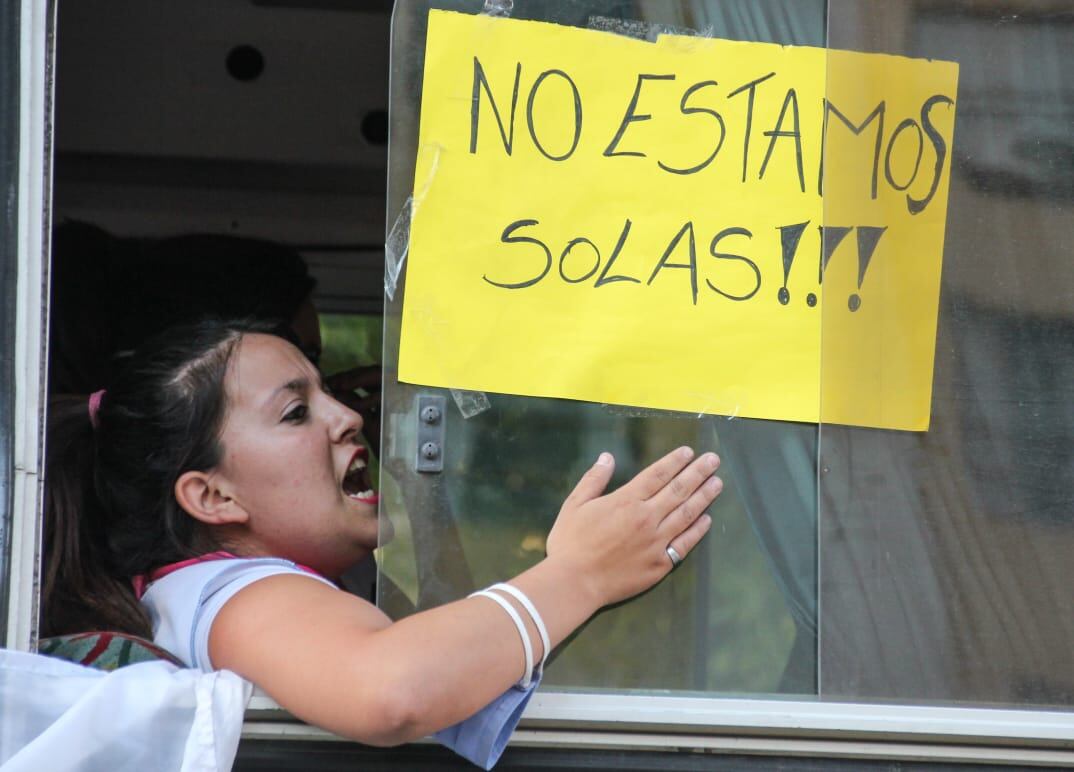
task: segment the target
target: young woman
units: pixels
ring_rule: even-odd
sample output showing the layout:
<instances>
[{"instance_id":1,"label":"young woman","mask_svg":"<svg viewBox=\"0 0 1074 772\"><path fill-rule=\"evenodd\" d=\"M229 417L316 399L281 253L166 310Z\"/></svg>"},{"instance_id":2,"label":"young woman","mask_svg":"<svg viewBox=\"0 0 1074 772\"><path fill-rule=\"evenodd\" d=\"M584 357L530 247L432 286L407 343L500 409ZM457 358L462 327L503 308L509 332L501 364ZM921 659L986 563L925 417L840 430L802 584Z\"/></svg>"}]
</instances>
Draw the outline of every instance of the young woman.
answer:
<instances>
[{"instance_id":1,"label":"young woman","mask_svg":"<svg viewBox=\"0 0 1074 772\"><path fill-rule=\"evenodd\" d=\"M340 590L330 581L377 547L377 499L368 482L358 435L362 419L324 391L318 371L292 344L261 329L230 323L207 322L158 337L135 354L105 391L84 404L57 405L51 418L47 479L44 632L116 628L152 638L192 667L231 669L259 686L294 716L369 744L396 744L427 735L473 714L520 680L528 680L532 666L602 606L631 597L658 582L694 547L712 523L704 511L721 489L716 456L680 448L656 462L618 490L604 496L615 462L604 453L567 498L547 539L547 557L496 592L455 602L393 623L371 604Z\"/></svg>"}]
</instances>

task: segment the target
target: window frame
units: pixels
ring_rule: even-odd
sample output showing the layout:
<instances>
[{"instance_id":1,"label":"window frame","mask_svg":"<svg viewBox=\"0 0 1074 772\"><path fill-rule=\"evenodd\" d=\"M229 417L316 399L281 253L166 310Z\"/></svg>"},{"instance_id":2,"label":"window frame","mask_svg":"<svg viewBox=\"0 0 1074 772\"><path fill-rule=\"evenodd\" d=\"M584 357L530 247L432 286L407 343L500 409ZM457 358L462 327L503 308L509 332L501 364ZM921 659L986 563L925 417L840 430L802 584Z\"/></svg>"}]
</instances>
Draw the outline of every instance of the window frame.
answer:
<instances>
[{"instance_id":1,"label":"window frame","mask_svg":"<svg viewBox=\"0 0 1074 772\"><path fill-rule=\"evenodd\" d=\"M512 742L532 746L637 750L676 749L684 752L778 754L839 758L872 758L997 764L1074 765L1074 713L1061 711L810 701L552 692L537 691L528 706ZM311 741L340 739L329 732L298 722L260 690L256 690L248 708L242 736L245 740L302 739Z\"/></svg>"},{"instance_id":2,"label":"window frame","mask_svg":"<svg viewBox=\"0 0 1074 772\"><path fill-rule=\"evenodd\" d=\"M55 10L54 0L16 0L18 11L19 100L17 165L18 171L14 322L14 375L10 399L12 419L9 430L11 457L7 460L11 481L9 518L10 547L7 578L5 646L18 650L33 650L36 646L39 599L39 558L41 547L45 402L44 397L47 336L47 274L51 212L52 71Z\"/></svg>"}]
</instances>

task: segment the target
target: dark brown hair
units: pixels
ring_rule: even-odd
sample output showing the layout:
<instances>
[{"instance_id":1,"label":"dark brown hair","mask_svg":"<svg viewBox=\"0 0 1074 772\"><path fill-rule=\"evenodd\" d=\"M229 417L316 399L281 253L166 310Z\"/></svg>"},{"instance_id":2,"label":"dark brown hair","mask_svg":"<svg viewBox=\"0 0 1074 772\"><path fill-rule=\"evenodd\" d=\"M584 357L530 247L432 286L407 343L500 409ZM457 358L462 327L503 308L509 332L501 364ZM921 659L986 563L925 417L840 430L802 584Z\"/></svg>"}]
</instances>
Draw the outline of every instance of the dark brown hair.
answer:
<instances>
[{"instance_id":1,"label":"dark brown hair","mask_svg":"<svg viewBox=\"0 0 1074 772\"><path fill-rule=\"evenodd\" d=\"M118 630L149 637L149 620L133 592L131 578L160 566L217 549L205 527L181 509L174 496L175 481L188 470L208 471L219 463L222 450L219 437L226 410L225 375L236 344L248 332L278 333L280 328L256 323L214 320L172 329L150 340L125 361L101 400L94 427L91 423L86 398L58 397L50 401L45 482L45 556L41 632L43 636L90 630Z\"/></svg>"}]
</instances>

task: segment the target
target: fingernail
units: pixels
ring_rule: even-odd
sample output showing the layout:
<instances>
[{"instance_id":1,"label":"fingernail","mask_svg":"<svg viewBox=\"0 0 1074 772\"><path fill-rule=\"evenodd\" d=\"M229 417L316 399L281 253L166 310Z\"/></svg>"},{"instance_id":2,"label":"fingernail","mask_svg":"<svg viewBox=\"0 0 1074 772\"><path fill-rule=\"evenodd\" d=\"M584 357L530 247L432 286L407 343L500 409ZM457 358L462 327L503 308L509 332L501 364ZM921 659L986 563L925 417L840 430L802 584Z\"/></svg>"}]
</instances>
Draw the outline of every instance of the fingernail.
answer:
<instances>
[{"instance_id":1,"label":"fingernail","mask_svg":"<svg viewBox=\"0 0 1074 772\"><path fill-rule=\"evenodd\" d=\"M602 452L598 457L597 461L597 465L606 466L611 465L613 458L611 454L607 452Z\"/></svg>"},{"instance_id":2,"label":"fingernail","mask_svg":"<svg viewBox=\"0 0 1074 772\"><path fill-rule=\"evenodd\" d=\"M719 460L718 456L714 453L707 453L705 459L706 466L710 469L715 470L719 465Z\"/></svg>"},{"instance_id":3,"label":"fingernail","mask_svg":"<svg viewBox=\"0 0 1074 772\"><path fill-rule=\"evenodd\" d=\"M719 490L722 486L722 480L718 477L713 476L708 479L705 483L705 489L709 492L714 492Z\"/></svg>"},{"instance_id":4,"label":"fingernail","mask_svg":"<svg viewBox=\"0 0 1074 772\"><path fill-rule=\"evenodd\" d=\"M685 459L689 459L693 457L694 453L693 449L687 446L683 446L678 451L678 455Z\"/></svg>"},{"instance_id":5,"label":"fingernail","mask_svg":"<svg viewBox=\"0 0 1074 772\"><path fill-rule=\"evenodd\" d=\"M706 528L711 526L712 520L711 516L706 513L702 515L700 519L701 519Z\"/></svg>"}]
</instances>

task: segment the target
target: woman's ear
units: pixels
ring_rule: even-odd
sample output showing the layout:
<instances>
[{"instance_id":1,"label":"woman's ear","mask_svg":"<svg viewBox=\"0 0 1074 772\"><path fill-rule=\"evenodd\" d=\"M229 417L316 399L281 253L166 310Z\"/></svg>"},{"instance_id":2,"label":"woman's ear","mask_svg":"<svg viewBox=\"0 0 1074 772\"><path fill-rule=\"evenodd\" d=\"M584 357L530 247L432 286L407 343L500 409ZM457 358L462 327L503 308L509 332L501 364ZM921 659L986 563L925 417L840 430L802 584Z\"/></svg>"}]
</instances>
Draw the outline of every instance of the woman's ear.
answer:
<instances>
[{"instance_id":1,"label":"woman's ear","mask_svg":"<svg viewBox=\"0 0 1074 772\"><path fill-rule=\"evenodd\" d=\"M209 472L195 471L186 471L177 479L174 490L176 500L183 509L194 518L209 525L219 525L243 523L248 519L248 514L227 492L218 476Z\"/></svg>"}]
</instances>

